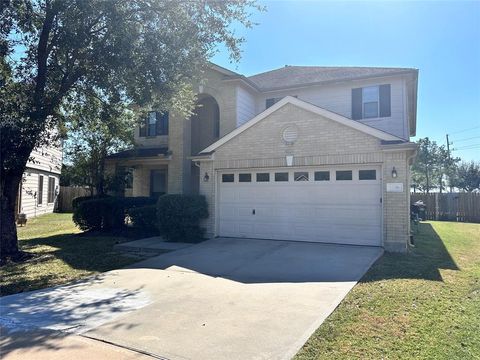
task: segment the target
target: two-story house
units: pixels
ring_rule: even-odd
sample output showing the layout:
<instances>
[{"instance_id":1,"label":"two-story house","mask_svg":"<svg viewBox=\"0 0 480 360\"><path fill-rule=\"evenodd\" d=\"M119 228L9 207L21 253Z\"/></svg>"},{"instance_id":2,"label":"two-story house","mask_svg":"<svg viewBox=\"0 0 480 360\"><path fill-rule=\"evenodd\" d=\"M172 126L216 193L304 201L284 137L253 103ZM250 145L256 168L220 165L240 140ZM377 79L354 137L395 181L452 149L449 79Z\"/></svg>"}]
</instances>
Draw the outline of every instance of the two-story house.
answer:
<instances>
[{"instance_id":1,"label":"two-story house","mask_svg":"<svg viewBox=\"0 0 480 360\"><path fill-rule=\"evenodd\" d=\"M135 133L136 148L112 155L109 160L109 166L128 170L133 180L125 194L135 196L156 196L162 193L199 193L205 195L209 204L210 218L204 223L209 237L237 237L379 246L391 251L406 251L410 235L409 214L409 170L417 147L408 138L415 135L418 70L404 68L289 66L248 77L212 64L201 85L197 85L198 103L194 116L186 120L173 114L152 112Z\"/></svg>"},{"instance_id":2,"label":"two-story house","mask_svg":"<svg viewBox=\"0 0 480 360\"><path fill-rule=\"evenodd\" d=\"M52 213L55 209L56 202L60 187L60 177L62 161L62 145L56 145L46 146L33 150L30 156L31 158L28 162L24 171L22 181L19 186L16 202L16 208L17 214L25 214L27 219L48 213Z\"/></svg>"}]
</instances>

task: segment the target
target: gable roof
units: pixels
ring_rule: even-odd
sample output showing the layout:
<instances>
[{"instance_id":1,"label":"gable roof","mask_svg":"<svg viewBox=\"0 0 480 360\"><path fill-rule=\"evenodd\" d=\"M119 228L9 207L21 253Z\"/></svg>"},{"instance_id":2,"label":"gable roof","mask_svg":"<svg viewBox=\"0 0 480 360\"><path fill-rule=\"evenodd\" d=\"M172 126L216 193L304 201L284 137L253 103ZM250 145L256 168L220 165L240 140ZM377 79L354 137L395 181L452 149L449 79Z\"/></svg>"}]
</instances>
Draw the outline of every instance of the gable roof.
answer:
<instances>
[{"instance_id":1,"label":"gable roof","mask_svg":"<svg viewBox=\"0 0 480 360\"><path fill-rule=\"evenodd\" d=\"M336 67L314 66L286 66L281 68L257 74L246 78L253 83L262 91L267 91L325 83L360 79L404 74L409 73L417 73L418 69L406 68L374 67Z\"/></svg>"},{"instance_id":2,"label":"gable roof","mask_svg":"<svg viewBox=\"0 0 480 360\"><path fill-rule=\"evenodd\" d=\"M354 120L349 119L341 115L319 107L312 104L291 96L287 96L278 102L242 125L229 133L200 152L199 155L203 155L210 153L230 140L243 132L279 109L288 104L291 104L336 122L377 138L384 141L398 141L405 142L405 140L393 135L364 124Z\"/></svg>"}]
</instances>

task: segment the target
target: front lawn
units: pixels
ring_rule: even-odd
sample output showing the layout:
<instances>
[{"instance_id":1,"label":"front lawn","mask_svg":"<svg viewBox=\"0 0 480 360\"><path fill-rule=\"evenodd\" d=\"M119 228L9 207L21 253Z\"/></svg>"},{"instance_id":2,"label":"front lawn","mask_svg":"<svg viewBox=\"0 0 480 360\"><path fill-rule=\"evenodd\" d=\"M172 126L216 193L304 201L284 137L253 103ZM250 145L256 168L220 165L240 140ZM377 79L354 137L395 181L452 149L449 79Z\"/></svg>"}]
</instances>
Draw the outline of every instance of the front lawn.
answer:
<instances>
[{"instance_id":1,"label":"front lawn","mask_svg":"<svg viewBox=\"0 0 480 360\"><path fill-rule=\"evenodd\" d=\"M480 359L480 224L472 224L445 222L425 222L420 225L415 248L407 255L387 254L376 263L333 313L312 336L297 355L295 360L319 359Z\"/></svg>"},{"instance_id":2,"label":"front lawn","mask_svg":"<svg viewBox=\"0 0 480 360\"><path fill-rule=\"evenodd\" d=\"M76 228L72 221L72 214L49 214L28 220L26 227L18 227L19 244L22 250L37 254L36 259L23 263L10 263L0 268L0 292L1 296L58 285L90 275L122 267L139 260L123 256L113 250L114 243L126 240L121 236L100 236L93 234L85 234Z\"/></svg>"}]
</instances>

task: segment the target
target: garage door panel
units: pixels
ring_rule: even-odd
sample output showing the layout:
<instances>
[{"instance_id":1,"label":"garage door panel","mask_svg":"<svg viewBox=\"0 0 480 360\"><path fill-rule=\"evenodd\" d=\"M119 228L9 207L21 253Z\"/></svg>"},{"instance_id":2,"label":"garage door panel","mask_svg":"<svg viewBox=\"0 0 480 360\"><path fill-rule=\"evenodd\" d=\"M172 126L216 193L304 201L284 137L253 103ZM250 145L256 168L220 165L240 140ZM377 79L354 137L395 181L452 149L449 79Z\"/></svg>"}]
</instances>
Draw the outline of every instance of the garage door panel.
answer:
<instances>
[{"instance_id":1,"label":"garage door panel","mask_svg":"<svg viewBox=\"0 0 480 360\"><path fill-rule=\"evenodd\" d=\"M253 172L251 183L219 183L218 231L220 236L244 237L288 240L325 242L368 245L381 245L381 229L382 207L380 202L381 192L381 180L358 181L358 172L358 168L353 168L354 181L313 181L312 170L302 170L310 172L310 181L293 182L292 169L280 169L270 172L270 182L257 183ZM273 172L290 171L289 182L275 182ZM335 170L330 168L331 178L335 176ZM371 169L376 167L368 166L364 169ZM379 175L381 168L376 168ZM238 182L238 172L235 178Z\"/></svg>"}]
</instances>

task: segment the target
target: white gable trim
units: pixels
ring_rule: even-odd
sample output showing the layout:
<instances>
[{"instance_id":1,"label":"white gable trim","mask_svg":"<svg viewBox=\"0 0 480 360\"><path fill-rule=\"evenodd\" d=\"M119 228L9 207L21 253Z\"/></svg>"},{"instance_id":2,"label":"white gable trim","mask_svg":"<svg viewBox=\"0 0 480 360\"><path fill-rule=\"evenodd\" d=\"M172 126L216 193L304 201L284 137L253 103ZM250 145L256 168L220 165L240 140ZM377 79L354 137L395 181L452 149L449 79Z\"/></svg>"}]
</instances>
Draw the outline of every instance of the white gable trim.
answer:
<instances>
[{"instance_id":1,"label":"white gable trim","mask_svg":"<svg viewBox=\"0 0 480 360\"><path fill-rule=\"evenodd\" d=\"M200 154L204 153L208 153L213 151L235 137L276 111L288 104L291 104L313 113L324 117L341 124L375 137L381 140L391 141L394 140L404 140L398 137L348 118L291 96L287 96L239 127L227 134L223 137L200 152Z\"/></svg>"}]
</instances>

